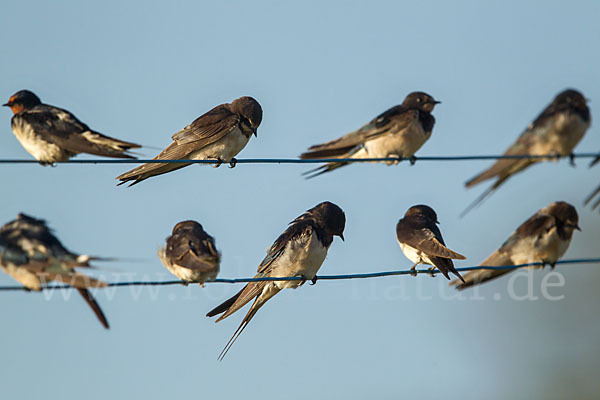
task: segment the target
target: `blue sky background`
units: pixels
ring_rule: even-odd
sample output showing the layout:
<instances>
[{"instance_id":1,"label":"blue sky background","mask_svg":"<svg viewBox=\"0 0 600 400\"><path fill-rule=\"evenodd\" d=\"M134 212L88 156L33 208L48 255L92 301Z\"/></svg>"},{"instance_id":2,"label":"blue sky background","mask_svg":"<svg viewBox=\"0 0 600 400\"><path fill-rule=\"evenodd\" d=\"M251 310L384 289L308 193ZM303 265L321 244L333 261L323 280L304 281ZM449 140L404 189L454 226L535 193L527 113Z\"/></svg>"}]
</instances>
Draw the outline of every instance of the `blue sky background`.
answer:
<instances>
[{"instance_id":1,"label":"blue sky background","mask_svg":"<svg viewBox=\"0 0 600 400\"><path fill-rule=\"evenodd\" d=\"M295 157L308 146L346 134L402 100L408 92L422 89L443 102L434 112L437 121L432 137L416 155L494 154L502 152L555 96L566 87L579 88L591 101L593 126L576 150L600 150L596 124L600 102L599 3L594 1L402 2L262 2L30 1L1 3L0 24L3 38L0 95L4 100L19 89L31 89L47 103L63 107L100 132L158 148L168 145L171 135L214 106L248 94L258 99L264 110L263 124L239 157ZM566 284L550 291L565 298L556 302L541 298L540 286L548 270L534 274L533 289L538 301L517 301L507 298L507 278L482 287L479 301L469 292L458 299L442 277L402 277L357 281L323 282L280 294L263 308L221 364L215 360L243 316L237 314L216 325L203 314L240 288L233 285L119 289L96 294L113 328L105 332L76 292L66 301L59 292L46 301L43 294L1 293L0 384L3 398L184 398L379 398L468 399L595 398L599 395L600 273L597 265L558 267ZM409 206L422 202L436 208L447 244L469 258L458 267L479 263L533 212L555 200L566 200L578 207L583 232L576 232L567 257L598 257L599 215L582 206L583 198L600 182L598 169L587 169L587 160L579 160L575 169L566 162L541 164L513 178L482 206L461 220L457 214L486 187L464 190L463 182L490 164L484 161L350 166L308 182L301 178L305 165L240 165L234 169L193 166L130 188L116 187L115 177L131 167L127 165L1 165L0 223L11 220L21 211L47 219L65 245L78 252L110 256L143 258L144 262L118 262L99 271L112 281L122 272L136 279L171 279L154 254L175 223L184 219L198 219L223 251L222 277L252 276L265 251L293 218L322 200L334 201L347 212L346 242L335 240L320 273L335 274L409 268L395 240L395 224ZM0 158L30 158L11 133L9 109L1 110ZM524 280L515 285L518 294L527 290ZM152 157L158 150L144 149L145 156ZM14 282L2 274L0 285Z\"/></svg>"}]
</instances>

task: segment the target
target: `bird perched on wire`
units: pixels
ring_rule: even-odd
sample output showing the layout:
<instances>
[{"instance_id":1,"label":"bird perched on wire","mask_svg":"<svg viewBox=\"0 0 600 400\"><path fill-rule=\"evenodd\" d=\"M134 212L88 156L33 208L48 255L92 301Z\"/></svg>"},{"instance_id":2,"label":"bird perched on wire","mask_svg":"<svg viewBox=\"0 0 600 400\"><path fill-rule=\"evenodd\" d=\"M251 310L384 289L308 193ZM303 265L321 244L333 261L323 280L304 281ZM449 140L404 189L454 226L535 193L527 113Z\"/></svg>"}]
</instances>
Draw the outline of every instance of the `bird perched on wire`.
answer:
<instances>
[{"instance_id":1,"label":"bird perched on wire","mask_svg":"<svg viewBox=\"0 0 600 400\"><path fill-rule=\"evenodd\" d=\"M404 255L414 264L410 269L414 271L418 264L425 264L433 266L430 269L432 275L436 267L447 279L450 279L449 272L451 272L462 280L463 279L459 272L455 269L452 259L464 260L466 257L447 248L437 225L439 223L436 212L430 207L425 205L417 205L409 208L406 212L403 218L398 221L396 228L397 239Z\"/></svg>"},{"instance_id":2,"label":"bird perched on wire","mask_svg":"<svg viewBox=\"0 0 600 400\"><path fill-rule=\"evenodd\" d=\"M257 130L262 120L262 109L259 103L251 97L246 96L235 100L231 103L221 104L199 117L189 125L172 135L172 143L153 159L156 160L174 159L181 160L218 160L217 167L223 162L229 162L233 168L236 161L235 157L247 144L252 134L257 135ZM119 185L131 181L130 187L151 177L167 173L190 165L190 163L182 162L178 163L148 163L122 174L116 178L121 181Z\"/></svg>"},{"instance_id":3,"label":"bird perched on wire","mask_svg":"<svg viewBox=\"0 0 600 400\"><path fill-rule=\"evenodd\" d=\"M119 158L136 158L127 151L131 149L140 148L140 145L106 136L91 129L68 111L60 108L45 104L32 92L28 90L21 90L10 97L8 102L2 105L11 108L14 114L11 120L12 130L23 147L42 165L51 165L56 162L65 161L78 154L85 153L101 156Z\"/></svg>"},{"instance_id":4,"label":"bird perched on wire","mask_svg":"<svg viewBox=\"0 0 600 400\"><path fill-rule=\"evenodd\" d=\"M465 186L468 188L480 183L489 179L496 179L493 185L488 189L463 211L462 216L482 202L514 174L524 170L533 164L542 161L555 160L559 157L572 155L574 149L590 126L591 118L586 98L579 92L573 89L567 89L557 95L554 99L505 152L504 156L525 156L532 155L537 156L548 155L548 158L499 159L489 168L466 182Z\"/></svg>"},{"instance_id":5,"label":"bird perched on wire","mask_svg":"<svg viewBox=\"0 0 600 400\"><path fill-rule=\"evenodd\" d=\"M1 269L30 290L40 291L45 283L52 281L60 282L75 287L79 293L91 308L102 325L107 329L109 328L108 322L100 307L88 289L105 287L106 283L83 274L76 272L75 268L90 267L90 260L100 260L101 258L78 254L68 251L53 234L44 221L21 213L16 219L0 227L0 265Z\"/></svg>"},{"instance_id":6,"label":"bird perched on wire","mask_svg":"<svg viewBox=\"0 0 600 400\"><path fill-rule=\"evenodd\" d=\"M307 279L316 282L316 275L326 257L329 248L335 236L339 236L343 241L343 233L345 226L345 215L341 208L330 202L326 201L308 210L290 223L288 228L281 234L269 249L266 256L259 266L255 278L276 277L299 277L303 280L261 281L248 283L243 289L234 296L209 312L206 316L211 317L221 314L216 323L226 318L254 299L253 303L240 325L219 356L221 361L233 344L260 308L271 298L283 289L300 287Z\"/></svg>"},{"instance_id":7,"label":"bird perched on wire","mask_svg":"<svg viewBox=\"0 0 600 400\"><path fill-rule=\"evenodd\" d=\"M579 221L576 209L571 205L563 201L557 201L539 210L519 227L502 245L499 249L495 251L479 265L486 266L507 266L541 262L542 266L532 266L527 268L541 269L548 263L553 269L556 262L564 255L568 248L575 230L581 230L578 225ZM456 280L449 283L460 290L497 278L515 270L507 269L505 270L477 270L471 271L464 275L464 280L460 281Z\"/></svg>"},{"instance_id":8,"label":"bird perched on wire","mask_svg":"<svg viewBox=\"0 0 600 400\"><path fill-rule=\"evenodd\" d=\"M171 235L166 240L166 245L158 251L158 255L164 265L169 271L180 279L187 282L197 282L203 287L206 280L214 280L219 272L220 262L220 255L216 248L214 239L204 231L202 225L195 221L188 220L177 223L173 229Z\"/></svg>"},{"instance_id":9,"label":"bird perched on wire","mask_svg":"<svg viewBox=\"0 0 600 400\"><path fill-rule=\"evenodd\" d=\"M389 109L359 129L334 140L321 144L311 146L308 151L300 155L300 159L334 159L353 158L357 159L372 158L398 158L385 164L397 164L401 158L411 158L431 136L435 120L431 113L436 105L440 103L428 94L421 92L414 92L407 95L402 104ZM347 162L330 162L304 174L311 178L332 171L347 164Z\"/></svg>"}]
</instances>

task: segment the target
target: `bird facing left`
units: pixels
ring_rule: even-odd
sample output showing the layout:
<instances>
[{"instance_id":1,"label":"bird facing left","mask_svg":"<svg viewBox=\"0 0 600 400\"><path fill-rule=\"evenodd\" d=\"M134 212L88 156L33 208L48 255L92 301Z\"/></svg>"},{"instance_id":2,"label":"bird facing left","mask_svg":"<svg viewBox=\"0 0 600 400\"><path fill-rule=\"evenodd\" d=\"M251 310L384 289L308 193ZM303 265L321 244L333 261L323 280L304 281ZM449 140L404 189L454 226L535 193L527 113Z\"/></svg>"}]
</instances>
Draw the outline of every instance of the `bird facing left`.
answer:
<instances>
[{"instance_id":1,"label":"bird facing left","mask_svg":"<svg viewBox=\"0 0 600 400\"><path fill-rule=\"evenodd\" d=\"M28 90L21 90L10 97L8 102L2 105L9 107L14 114L11 119L11 123L13 132L25 150L43 165L51 165L57 162L66 161L77 154L84 153L107 157L135 159L129 150L142 147L140 145L106 136L91 129L68 111L57 107L42 103L38 96Z\"/></svg>"}]
</instances>

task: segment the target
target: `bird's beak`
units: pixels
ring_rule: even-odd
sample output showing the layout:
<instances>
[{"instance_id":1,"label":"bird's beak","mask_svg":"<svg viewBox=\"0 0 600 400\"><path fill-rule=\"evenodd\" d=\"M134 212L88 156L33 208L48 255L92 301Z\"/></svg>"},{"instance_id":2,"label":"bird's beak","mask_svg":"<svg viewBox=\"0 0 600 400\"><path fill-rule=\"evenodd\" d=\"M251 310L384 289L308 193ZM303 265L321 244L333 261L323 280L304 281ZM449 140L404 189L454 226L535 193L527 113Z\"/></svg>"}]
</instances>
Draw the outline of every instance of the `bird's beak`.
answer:
<instances>
[{"instance_id":1,"label":"bird's beak","mask_svg":"<svg viewBox=\"0 0 600 400\"><path fill-rule=\"evenodd\" d=\"M10 103L4 103L6 104L2 104L2 106L10 107Z\"/></svg>"},{"instance_id":2,"label":"bird's beak","mask_svg":"<svg viewBox=\"0 0 600 400\"><path fill-rule=\"evenodd\" d=\"M441 104L441 101L434 100L433 104L435 105L440 104Z\"/></svg>"},{"instance_id":3,"label":"bird's beak","mask_svg":"<svg viewBox=\"0 0 600 400\"><path fill-rule=\"evenodd\" d=\"M583 231L582 230L578 225L575 225L574 228L579 231Z\"/></svg>"},{"instance_id":4,"label":"bird's beak","mask_svg":"<svg viewBox=\"0 0 600 400\"><path fill-rule=\"evenodd\" d=\"M345 242L343 234L339 234L339 236L343 242L344 240Z\"/></svg>"},{"instance_id":5,"label":"bird's beak","mask_svg":"<svg viewBox=\"0 0 600 400\"><path fill-rule=\"evenodd\" d=\"M255 128L252 132L255 137L257 137L257 131Z\"/></svg>"}]
</instances>

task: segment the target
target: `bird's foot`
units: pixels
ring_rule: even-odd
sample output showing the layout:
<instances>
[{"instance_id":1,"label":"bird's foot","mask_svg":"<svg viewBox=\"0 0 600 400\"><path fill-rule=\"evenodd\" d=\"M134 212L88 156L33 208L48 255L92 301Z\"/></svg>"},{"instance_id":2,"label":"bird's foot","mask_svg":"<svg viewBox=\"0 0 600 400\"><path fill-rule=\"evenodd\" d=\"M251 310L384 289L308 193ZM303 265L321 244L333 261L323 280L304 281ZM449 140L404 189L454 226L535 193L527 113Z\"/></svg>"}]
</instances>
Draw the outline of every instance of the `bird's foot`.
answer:
<instances>
[{"instance_id":1,"label":"bird's foot","mask_svg":"<svg viewBox=\"0 0 600 400\"><path fill-rule=\"evenodd\" d=\"M386 163L389 165L396 165L401 162L403 158L401 155L395 154L390 154L389 153L388 158L395 159L392 161Z\"/></svg>"},{"instance_id":2,"label":"bird's foot","mask_svg":"<svg viewBox=\"0 0 600 400\"><path fill-rule=\"evenodd\" d=\"M232 158L229 163L229 168L234 168L237 164L238 160L236 158Z\"/></svg>"},{"instance_id":3,"label":"bird's foot","mask_svg":"<svg viewBox=\"0 0 600 400\"><path fill-rule=\"evenodd\" d=\"M217 168L221 166L222 165L224 161L220 158L219 159L218 157L216 162L213 166L213 168Z\"/></svg>"},{"instance_id":4,"label":"bird's foot","mask_svg":"<svg viewBox=\"0 0 600 400\"><path fill-rule=\"evenodd\" d=\"M415 164L417 160L416 155L415 157L414 155L410 157L409 160L411 166Z\"/></svg>"},{"instance_id":5,"label":"bird's foot","mask_svg":"<svg viewBox=\"0 0 600 400\"><path fill-rule=\"evenodd\" d=\"M429 274L429 276L434 277L435 277L435 269L437 268L433 267L429 267L431 268L428 268Z\"/></svg>"},{"instance_id":6,"label":"bird's foot","mask_svg":"<svg viewBox=\"0 0 600 400\"><path fill-rule=\"evenodd\" d=\"M182 280L181 282L181 286L182 285L187 287L189 284L189 282L187 281Z\"/></svg>"},{"instance_id":7,"label":"bird's foot","mask_svg":"<svg viewBox=\"0 0 600 400\"><path fill-rule=\"evenodd\" d=\"M317 283L318 277L315 275L311 280L311 285L315 285Z\"/></svg>"},{"instance_id":8,"label":"bird's foot","mask_svg":"<svg viewBox=\"0 0 600 400\"><path fill-rule=\"evenodd\" d=\"M569 156L569 163L572 167L576 167L575 160L576 157L574 153L570 153Z\"/></svg>"},{"instance_id":9,"label":"bird's foot","mask_svg":"<svg viewBox=\"0 0 600 400\"><path fill-rule=\"evenodd\" d=\"M413 265L410 269L411 273L410 274L411 276L416 277L417 275L416 269L416 265Z\"/></svg>"}]
</instances>

